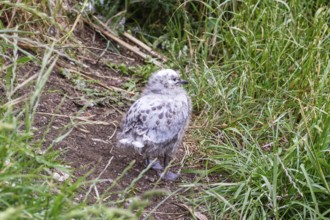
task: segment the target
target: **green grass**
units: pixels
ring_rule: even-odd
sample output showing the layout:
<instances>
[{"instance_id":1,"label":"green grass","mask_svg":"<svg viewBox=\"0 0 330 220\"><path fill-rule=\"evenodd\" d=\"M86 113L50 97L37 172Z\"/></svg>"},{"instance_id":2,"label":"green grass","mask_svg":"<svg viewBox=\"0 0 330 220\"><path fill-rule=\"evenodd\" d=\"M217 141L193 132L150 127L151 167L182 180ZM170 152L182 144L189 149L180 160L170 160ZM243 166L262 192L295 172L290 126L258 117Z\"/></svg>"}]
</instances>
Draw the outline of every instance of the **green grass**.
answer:
<instances>
[{"instance_id":1,"label":"green grass","mask_svg":"<svg viewBox=\"0 0 330 220\"><path fill-rule=\"evenodd\" d=\"M212 164L207 175L225 174L226 179L219 178L219 182L210 184L194 205L205 205L208 212L218 219L270 219L324 219L330 217L329 207L330 203L330 168L329 164L330 136L330 74L330 33L329 29L330 13L330 6L327 1L224 1L221 5L218 0L201 2L189 1L177 10L167 28L171 37L173 59L177 61L177 65L190 80L195 112L203 126L202 136L201 147L210 155L203 159ZM176 56L183 51L186 46L190 50L177 60ZM187 16L185 22L177 22L184 12ZM192 14L197 16L191 20Z\"/></svg>"},{"instance_id":2,"label":"green grass","mask_svg":"<svg viewBox=\"0 0 330 220\"><path fill-rule=\"evenodd\" d=\"M5 73L5 79L6 97L1 97L0 116L0 219L7 219L99 219L111 219L115 218L128 219L136 219L136 215L129 210L120 209L120 205L109 209L105 204L98 203L91 205L77 200L81 187L97 183L102 180L96 179L91 182L87 182L84 176L74 180L73 170L61 163L58 157L60 153L49 148L46 153L40 153L41 148L40 144L36 144L32 128L36 107L45 84L49 75L53 69L58 57L52 47L46 52L40 61L37 57L22 57L18 58L17 53L18 50L17 41L12 44L7 44L8 48L2 44L2 49L7 52L1 55L3 73ZM18 85L16 78L19 71L31 60L36 60L35 65L40 64L40 68L38 76L34 82L34 89L29 97L16 97L15 91L20 87L28 84L28 80ZM69 174L70 178L63 183L54 178L54 173L61 173L61 172ZM10 40L4 35L0 37L0 43ZM62 140L64 134L53 141ZM73 126L68 125L68 130ZM83 195L88 199L88 194ZM25 59L28 62L20 62ZM11 49L12 54L8 53ZM20 103L21 107L16 106Z\"/></svg>"},{"instance_id":3,"label":"green grass","mask_svg":"<svg viewBox=\"0 0 330 220\"><path fill-rule=\"evenodd\" d=\"M159 190L145 192L138 196L132 198L131 190L136 182L141 178L140 176L133 180L131 185L124 192L112 192L111 190L132 166L126 168L104 194L99 193L94 197L91 191L97 191L96 185L105 180L99 177L92 180L87 180L89 173L81 177L75 176L73 169L65 164L61 158L60 153L52 148L54 143L61 141L69 134L77 123L73 117L70 123L64 126L60 135L46 145L45 138L51 127L54 119L53 116L38 140L35 135L36 129L33 124L36 117L36 110L46 82L58 63L59 59L66 59L81 66L77 60L61 49L65 42L75 44L75 39L70 30L64 30L56 20L56 15L49 16L43 12L47 10L47 1L14 3L7 1L2 1L0 5L0 86L1 91L0 104L0 219L121 219L138 219L142 214L142 210L148 204L148 200L152 195L167 193ZM66 37L64 41L51 38L48 34L49 21L61 30L60 36ZM122 193L117 200L102 202L107 197L115 193ZM61 181L56 178L55 174L68 174L68 179ZM64 97L55 112L63 105ZM21 16L10 16L14 13L19 13ZM23 80L30 72L32 76ZM131 201L128 205L124 206L127 201ZM38 35L34 35L35 31L39 31ZM12 28L6 28L11 23ZM95 202L91 204L91 199Z\"/></svg>"},{"instance_id":4,"label":"green grass","mask_svg":"<svg viewBox=\"0 0 330 220\"><path fill-rule=\"evenodd\" d=\"M185 187L198 187L203 189L186 200L194 209L209 215L210 219L330 219L330 213L330 99L330 6L327 0L271 0L259 1L255 0L237 1L206 0L202 1L163 1L161 5L151 4L150 14L140 17L144 23L137 25L144 28L140 31L141 37L165 48L171 58L169 66L179 68L190 83L189 91L193 99L196 129L190 131L196 134L206 167L201 173L216 182L193 183ZM0 22L0 48L3 53L0 58L1 74L5 73L6 98L1 98L0 145L0 217L4 219L41 218L67 219L78 218L110 218L115 215L130 218L135 209L124 210L120 207L107 209L98 201L94 206L75 202L78 188L86 182L84 178L74 183L60 184L51 177L54 169L72 172L57 161L57 152L39 155L32 145L31 136L35 108L50 70L57 56L64 56L50 45L35 43L49 49L40 58L20 50L12 35L24 36L28 34L14 30L4 30L4 25ZM20 98L15 96L17 70L29 62L38 62L41 69L33 95L22 103L26 105L18 113L13 106ZM4 1L6 7L15 7L32 14L41 28L47 30L47 25L53 24L60 29L65 30L53 19L45 19L45 13L40 13L48 7L44 0L36 7ZM139 21L139 2L129 5L129 0L124 6L131 21ZM165 24L159 20L159 10L168 11L174 9ZM27 22L20 22L19 31L35 31ZM0 7L1 18L7 12ZM65 40L70 40L71 32L65 35ZM139 207L139 214L143 208L142 202ZM17 56L19 50L24 56Z\"/></svg>"}]
</instances>

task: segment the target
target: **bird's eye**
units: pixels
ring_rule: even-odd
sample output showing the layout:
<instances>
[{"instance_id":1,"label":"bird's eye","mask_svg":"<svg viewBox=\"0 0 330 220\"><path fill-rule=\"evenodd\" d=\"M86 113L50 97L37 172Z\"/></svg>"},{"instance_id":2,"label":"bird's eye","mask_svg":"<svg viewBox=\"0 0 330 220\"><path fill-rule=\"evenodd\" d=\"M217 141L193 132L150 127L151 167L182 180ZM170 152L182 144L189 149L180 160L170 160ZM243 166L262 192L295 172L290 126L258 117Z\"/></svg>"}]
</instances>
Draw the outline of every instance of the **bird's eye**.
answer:
<instances>
[{"instance_id":1,"label":"bird's eye","mask_svg":"<svg viewBox=\"0 0 330 220\"><path fill-rule=\"evenodd\" d=\"M179 79L177 78L173 78L173 81L177 81Z\"/></svg>"}]
</instances>

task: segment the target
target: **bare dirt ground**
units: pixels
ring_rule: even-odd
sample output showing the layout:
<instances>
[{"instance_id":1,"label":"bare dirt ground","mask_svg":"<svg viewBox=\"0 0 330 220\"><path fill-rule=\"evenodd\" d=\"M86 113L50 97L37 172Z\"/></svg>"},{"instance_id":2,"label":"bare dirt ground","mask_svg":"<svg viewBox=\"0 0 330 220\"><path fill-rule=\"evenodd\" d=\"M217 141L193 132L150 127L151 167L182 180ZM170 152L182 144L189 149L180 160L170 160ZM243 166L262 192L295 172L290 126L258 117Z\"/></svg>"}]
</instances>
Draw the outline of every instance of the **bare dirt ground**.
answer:
<instances>
[{"instance_id":1,"label":"bare dirt ground","mask_svg":"<svg viewBox=\"0 0 330 220\"><path fill-rule=\"evenodd\" d=\"M124 98L126 97L134 98L122 92L111 92L103 86L121 88L133 76L125 76L119 71L110 68L105 64L110 63L118 64L123 63L128 66L144 65L143 63L129 53L123 51L119 54L111 52L104 52L107 43L102 37L87 28L81 36L82 47L89 48L94 54L76 54L80 61L89 67L89 75L99 83L88 82L88 86L79 89L78 83L85 84L89 79L80 81L73 76L65 76L60 72L64 70L60 68L55 69L50 76L41 96L33 126L36 141L45 149L51 145L60 152L60 159L75 169L74 178L85 175L88 171L92 170L87 179L91 180L97 178L102 179L91 192L91 197L95 197L99 194L105 193L110 195L103 198L105 202L118 198L117 192L123 190L133 182L146 167L141 156L129 153L124 150L115 147L115 137L123 114L132 102ZM179 192L165 200L166 195L154 197L150 201L142 216L151 219L193 219L188 211L181 206L180 195L190 193L179 185L194 182L197 176L184 171L190 169L199 169L200 165L191 163L189 158L197 157L195 150L197 146L188 134L174 161L174 170L182 170L181 177L175 182L158 181L158 177L154 171L150 170L146 172L130 191L131 196L140 195L149 190L156 189L165 189L170 192ZM127 171L112 191L104 192L133 160L136 161L132 168ZM32 65L18 78L22 81L35 74L39 69ZM105 98L101 96L102 101L97 102L95 92L108 92ZM89 187L81 191L82 198ZM54 141L59 137L64 137L59 141ZM20 95L28 92L21 90ZM102 57L95 56L103 53ZM147 216L152 209L152 214Z\"/></svg>"}]
</instances>

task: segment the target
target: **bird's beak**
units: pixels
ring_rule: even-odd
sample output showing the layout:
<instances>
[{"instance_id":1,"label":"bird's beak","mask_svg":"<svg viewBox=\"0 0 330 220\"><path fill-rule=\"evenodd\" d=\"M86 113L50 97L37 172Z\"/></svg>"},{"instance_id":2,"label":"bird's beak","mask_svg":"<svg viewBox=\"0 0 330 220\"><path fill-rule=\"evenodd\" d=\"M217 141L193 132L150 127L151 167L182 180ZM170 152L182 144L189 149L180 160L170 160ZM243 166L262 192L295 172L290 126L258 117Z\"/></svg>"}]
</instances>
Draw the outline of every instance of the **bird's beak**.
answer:
<instances>
[{"instance_id":1,"label":"bird's beak","mask_svg":"<svg viewBox=\"0 0 330 220\"><path fill-rule=\"evenodd\" d=\"M184 80L180 80L179 83L180 84L188 84L188 81Z\"/></svg>"}]
</instances>

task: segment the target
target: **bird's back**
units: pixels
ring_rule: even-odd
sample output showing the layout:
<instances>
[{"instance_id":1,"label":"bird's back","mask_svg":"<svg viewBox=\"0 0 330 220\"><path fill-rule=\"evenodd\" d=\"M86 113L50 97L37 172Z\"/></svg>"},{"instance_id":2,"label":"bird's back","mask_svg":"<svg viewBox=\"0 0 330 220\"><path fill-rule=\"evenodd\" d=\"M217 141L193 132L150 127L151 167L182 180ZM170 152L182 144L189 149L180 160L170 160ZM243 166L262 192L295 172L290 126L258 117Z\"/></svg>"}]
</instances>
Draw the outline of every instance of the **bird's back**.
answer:
<instances>
[{"instance_id":1,"label":"bird's back","mask_svg":"<svg viewBox=\"0 0 330 220\"><path fill-rule=\"evenodd\" d=\"M132 148L142 154L150 156L158 156L160 155L174 153L177 148L181 143L184 132L188 124L191 108L190 99L183 90L177 94L173 95L156 94L152 93L144 95L133 104L124 118L122 130L118 136L118 142L119 146Z\"/></svg>"}]
</instances>

